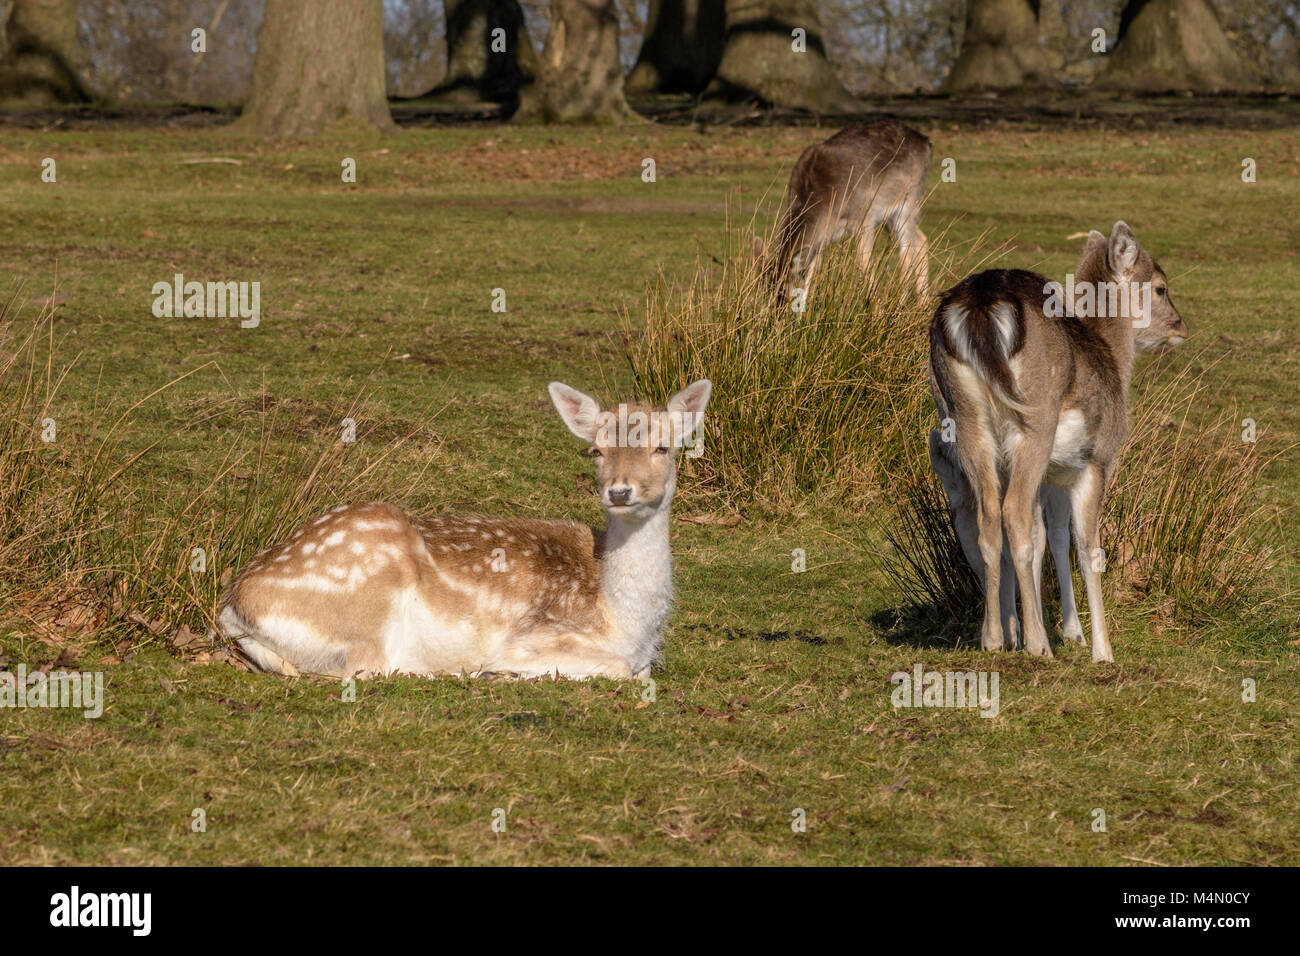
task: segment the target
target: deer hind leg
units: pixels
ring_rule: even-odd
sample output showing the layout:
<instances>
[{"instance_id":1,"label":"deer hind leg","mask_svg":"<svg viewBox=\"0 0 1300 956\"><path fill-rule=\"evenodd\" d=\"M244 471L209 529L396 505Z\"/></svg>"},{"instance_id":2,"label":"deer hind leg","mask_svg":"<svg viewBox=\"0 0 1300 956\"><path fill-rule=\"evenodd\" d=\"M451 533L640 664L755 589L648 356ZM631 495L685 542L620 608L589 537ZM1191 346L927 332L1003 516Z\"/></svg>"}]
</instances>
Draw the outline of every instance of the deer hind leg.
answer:
<instances>
[{"instance_id":1,"label":"deer hind leg","mask_svg":"<svg viewBox=\"0 0 1300 956\"><path fill-rule=\"evenodd\" d=\"M512 639L499 660L486 670L510 672L524 678L557 675L573 679L604 677L620 680L631 679L632 671L628 660L620 655L590 647L579 638L566 634L539 634Z\"/></svg>"},{"instance_id":2,"label":"deer hind leg","mask_svg":"<svg viewBox=\"0 0 1300 956\"><path fill-rule=\"evenodd\" d=\"M901 207L889 216L889 228L898 247L901 269L905 276L911 277L918 294L923 297L928 296L929 286L928 255L928 239L919 226L920 207L918 202L907 200Z\"/></svg>"},{"instance_id":3,"label":"deer hind leg","mask_svg":"<svg viewBox=\"0 0 1300 956\"><path fill-rule=\"evenodd\" d=\"M233 605L227 605L217 619L217 625L226 637L237 643L240 648L261 670L288 676L298 676L303 673L329 676L348 677L358 668L348 668L348 655L344 649L329 642L307 625L289 618L247 618Z\"/></svg>"},{"instance_id":4,"label":"deer hind leg","mask_svg":"<svg viewBox=\"0 0 1300 956\"><path fill-rule=\"evenodd\" d=\"M966 559L973 572L983 580L983 563L978 542L978 516L971 487L958 462L954 443L944 442L940 429L935 429L930 432L929 449L932 468L939 479L949 503L953 526Z\"/></svg>"},{"instance_id":5,"label":"deer hind leg","mask_svg":"<svg viewBox=\"0 0 1300 956\"><path fill-rule=\"evenodd\" d=\"M788 291L791 297L795 296L798 291L802 290L804 303L806 303L811 294L812 280L815 269L819 262L821 255L821 244L807 243L802 248L798 249L792 257L788 277L789 286Z\"/></svg>"},{"instance_id":6,"label":"deer hind leg","mask_svg":"<svg viewBox=\"0 0 1300 956\"><path fill-rule=\"evenodd\" d=\"M1041 547L1044 533L1034 526L1042 523L1039 514L1039 491L1049 454L1025 437L1011 458L1011 469L1003 502L1003 517L1020 596L1024 649L1031 654L1048 657L1052 655L1042 618L1041 585L1035 578L1035 568L1041 569Z\"/></svg>"},{"instance_id":7,"label":"deer hind leg","mask_svg":"<svg viewBox=\"0 0 1300 956\"><path fill-rule=\"evenodd\" d=\"M939 478L949 503L952 524L968 564L982 583L985 579L984 563L979 541L979 513L970 483L958 464L956 452L951 443L944 442L940 429L931 430L929 444L932 469ZM1002 649L1014 650L1018 647L1019 624L1015 609L1015 589L1013 571L1007 551L1003 546L999 575L998 595L1000 619L1002 623Z\"/></svg>"},{"instance_id":8,"label":"deer hind leg","mask_svg":"<svg viewBox=\"0 0 1300 956\"><path fill-rule=\"evenodd\" d=\"M225 637L234 642L245 656L261 671L295 677L300 676L300 672L294 664L275 650L255 629L246 624L232 606L226 606L217 619L217 627Z\"/></svg>"},{"instance_id":9,"label":"deer hind leg","mask_svg":"<svg viewBox=\"0 0 1300 956\"><path fill-rule=\"evenodd\" d=\"M1046 531L1041 493L1034 501L1032 513L1032 528L1033 554L1032 573L1036 589L1035 599L1042 607L1042 569L1046 547Z\"/></svg>"},{"instance_id":10,"label":"deer hind leg","mask_svg":"<svg viewBox=\"0 0 1300 956\"><path fill-rule=\"evenodd\" d=\"M988 651L1002 650L1003 646L1003 630L1000 613L1001 605L1000 595L1003 543L1000 475L997 468L995 448L984 422L979 421L975 429L963 427L962 421L958 422L958 452L961 468L971 488L977 525L977 538L980 563L976 570L983 584L985 609L981 633L981 649Z\"/></svg>"},{"instance_id":11,"label":"deer hind leg","mask_svg":"<svg viewBox=\"0 0 1300 956\"><path fill-rule=\"evenodd\" d=\"M802 271L802 287L805 293L805 301L811 292L813 276L817 265L819 264L821 256L821 248L819 247L811 251L807 256L807 265Z\"/></svg>"},{"instance_id":12,"label":"deer hind leg","mask_svg":"<svg viewBox=\"0 0 1300 956\"><path fill-rule=\"evenodd\" d=\"M862 223L857 233L857 250L856 257L859 268L865 272L869 269L872 254L877 230L875 222L869 219Z\"/></svg>"},{"instance_id":13,"label":"deer hind leg","mask_svg":"<svg viewBox=\"0 0 1300 956\"><path fill-rule=\"evenodd\" d=\"M897 231L898 242L901 262L904 273L913 277L917 294L922 297L928 296L929 289L928 252L928 239L920 229L918 223L919 214L906 222Z\"/></svg>"},{"instance_id":14,"label":"deer hind leg","mask_svg":"<svg viewBox=\"0 0 1300 956\"><path fill-rule=\"evenodd\" d=\"M1062 618L1062 638L1080 643L1086 643L1079 620L1074 596L1070 562L1070 494L1060 486L1044 485L1042 496L1047 526L1047 536L1058 580Z\"/></svg>"},{"instance_id":15,"label":"deer hind leg","mask_svg":"<svg viewBox=\"0 0 1300 956\"><path fill-rule=\"evenodd\" d=\"M262 671L293 677L301 676L299 670L288 660L277 653L265 644L253 637L246 635L237 639L237 643L241 651Z\"/></svg>"},{"instance_id":16,"label":"deer hind leg","mask_svg":"<svg viewBox=\"0 0 1300 956\"><path fill-rule=\"evenodd\" d=\"M999 611L1003 629L1003 650L1013 651L1020 649L1024 643L1016 607L1016 584L1015 569L1010 552L1007 539L1004 534L999 577Z\"/></svg>"},{"instance_id":17,"label":"deer hind leg","mask_svg":"<svg viewBox=\"0 0 1300 956\"><path fill-rule=\"evenodd\" d=\"M1105 621L1100 573L1105 559L1100 546L1099 521L1105 481L1097 466L1090 466L1080 476L1070 491L1071 514L1078 562L1085 584L1090 616L1092 656L1093 662L1111 662L1114 658Z\"/></svg>"},{"instance_id":18,"label":"deer hind leg","mask_svg":"<svg viewBox=\"0 0 1300 956\"><path fill-rule=\"evenodd\" d=\"M1016 608L1017 583L1015 565L1012 557L1008 539L1004 538L1000 588L1000 607L1004 630L1004 648L1008 650L1021 650L1024 646L1022 630ZM1041 608L1041 572L1046 541L1046 534L1041 508L1035 503L1032 516L1031 533L1033 544L1032 575L1036 588L1034 599Z\"/></svg>"}]
</instances>

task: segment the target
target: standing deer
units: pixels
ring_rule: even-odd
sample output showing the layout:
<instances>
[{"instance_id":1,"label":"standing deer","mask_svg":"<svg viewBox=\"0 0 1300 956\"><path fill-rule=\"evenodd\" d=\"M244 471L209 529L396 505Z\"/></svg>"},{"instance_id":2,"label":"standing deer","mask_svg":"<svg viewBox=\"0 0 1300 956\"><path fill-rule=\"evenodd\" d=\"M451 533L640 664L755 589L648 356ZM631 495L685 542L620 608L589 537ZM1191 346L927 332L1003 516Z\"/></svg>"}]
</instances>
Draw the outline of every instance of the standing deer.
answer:
<instances>
[{"instance_id":1,"label":"standing deer","mask_svg":"<svg viewBox=\"0 0 1300 956\"><path fill-rule=\"evenodd\" d=\"M1041 572L1045 539L1050 546L1057 575L1062 613L1062 638L1084 642L1075 602L1069 562L1069 501L1065 489L1045 483L1040 491L1040 507L1034 508L1032 532L1034 551L1032 573L1035 583L1040 585L1037 598L1041 603ZM948 502L954 527L968 565L979 574L983 566L978 545L978 522L972 487L960 467L954 441L944 441L942 429L932 429L929 438L929 451L932 468L939 479ZM1015 573L1008 547L1004 539L999 577L999 605L1003 631L1003 648L1009 650L1021 649L1019 621L1016 609L1016 588ZM932 379L931 383L941 420L950 418Z\"/></svg>"},{"instance_id":2,"label":"standing deer","mask_svg":"<svg viewBox=\"0 0 1300 956\"><path fill-rule=\"evenodd\" d=\"M931 323L931 378L939 413L955 421L956 457L969 499L954 507L963 548L982 579L986 601L980 646L993 651L1015 643L1007 611L1014 619L1014 601L1003 588L1003 567L1009 564L1020 598L1024 648L1031 653L1051 657L1041 609L1041 565L1044 536L1051 547L1061 583L1066 636L1077 630L1065 540L1071 525L1090 610L1093 661L1114 660L1104 617L1100 578L1104 560L1099 533L1101 504L1127 433L1127 394L1136 349L1179 345L1189 332L1168 294L1166 275L1123 222L1116 222L1110 237L1091 232L1062 316L1059 289L1039 275L1021 270L991 270L968 277L945 294ZM1039 514L1040 502L1046 514L1046 532Z\"/></svg>"},{"instance_id":3,"label":"standing deer","mask_svg":"<svg viewBox=\"0 0 1300 956\"><path fill-rule=\"evenodd\" d=\"M896 120L885 119L849 126L803 152L791 173L785 205L777 234L778 249L774 261L776 275L806 289L825 246L849 234L857 239L859 264L864 270L868 266L877 227L885 224L897 242L904 271L913 275L917 290L923 296L928 290L928 243L918 223L932 151L929 139Z\"/></svg>"},{"instance_id":4,"label":"standing deer","mask_svg":"<svg viewBox=\"0 0 1300 956\"><path fill-rule=\"evenodd\" d=\"M712 387L701 379L674 395L664 407L620 405L617 412L604 412L595 399L559 382L549 385L550 396L568 429L588 443L607 524L603 532L574 522L468 516L416 517L384 502L342 506L300 528L289 539L257 554L223 597L217 625L262 670L288 675L308 673L345 677L407 673L416 675L506 673L527 677L554 674L573 678L646 676L659 654L672 600L670 508L676 485L677 450L694 442Z\"/></svg>"}]
</instances>

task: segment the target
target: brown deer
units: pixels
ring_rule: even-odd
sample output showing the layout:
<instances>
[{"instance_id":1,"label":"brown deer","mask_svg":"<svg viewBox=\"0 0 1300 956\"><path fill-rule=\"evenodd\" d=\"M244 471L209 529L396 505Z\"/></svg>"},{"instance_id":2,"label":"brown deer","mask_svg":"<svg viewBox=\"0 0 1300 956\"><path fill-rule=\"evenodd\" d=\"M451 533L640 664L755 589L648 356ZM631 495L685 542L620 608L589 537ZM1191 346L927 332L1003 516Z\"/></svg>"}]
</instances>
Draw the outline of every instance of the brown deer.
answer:
<instances>
[{"instance_id":1,"label":"brown deer","mask_svg":"<svg viewBox=\"0 0 1300 956\"><path fill-rule=\"evenodd\" d=\"M1090 611L1093 661L1114 660L1104 617L1100 578L1105 563L1099 536L1101 504L1127 433L1127 394L1136 349L1180 345L1189 330L1170 299L1166 275L1124 222L1116 222L1110 237L1091 232L1077 273L1063 288L1039 275L1021 270L991 270L970 276L946 292L931 323L930 373L937 408L955 424L956 458L970 498L962 507L974 517L975 549L970 548L971 523L957 515L964 548L981 579L986 599L980 646L997 651L1016 640L1007 627L1007 591L1003 590L1003 566L1008 563L1020 595L1024 648L1031 653L1052 656L1042 618L1040 574L1044 537L1051 546L1065 596L1070 571L1063 538L1071 524ZM1039 508L1046 512L1045 534Z\"/></svg>"},{"instance_id":2,"label":"brown deer","mask_svg":"<svg viewBox=\"0 0 1300 956\"><path fill-rule=\"evenodd\" d=\"M928 244L918 222L933 147L924 135L895 120L884 119L850 126L804 151L794 166L776 239L779 246L771 263L775 275L790 282L791 287L807 288L824 248L848 234L857 239L859 265L867 268L877 227L885 224L897 243L904 271L913 275L918 292L924 296L928 288Z\"/></svg>"},{"instance_id":3,"label":"brown deer","mask_svg":"<svg viewBox=\"0 0 1300 956\"><path fill-rule=\"evenodd\" d=\"M587 443L597 471L597 487L607 520L603 531L573 522L475 516L414 516L386 503L341 506L301 527L288 540L265 549L253 558L223 597L216 625L262 670L288 675L307 673L346 677L407 673L416 675L501 673L528 677L555 674L573 678L646 676L658 656L672 600L670 509L676 486L677 450L693 443L711 392L710 382L701 379L674 395L664 407L626 404L606 413L592 397L556 381L548 389L567 428Z\"/></svg>"}]
</instances>

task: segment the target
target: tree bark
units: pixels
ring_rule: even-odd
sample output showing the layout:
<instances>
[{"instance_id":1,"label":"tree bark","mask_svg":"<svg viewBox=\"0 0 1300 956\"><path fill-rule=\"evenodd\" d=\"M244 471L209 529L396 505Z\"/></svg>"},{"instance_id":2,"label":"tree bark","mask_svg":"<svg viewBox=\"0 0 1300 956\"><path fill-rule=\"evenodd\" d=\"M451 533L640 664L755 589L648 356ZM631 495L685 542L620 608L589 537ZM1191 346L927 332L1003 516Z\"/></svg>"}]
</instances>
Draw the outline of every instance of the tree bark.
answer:
<instances>
[{"instance_id":1,"label":"tree bark","mask_svg":"<svg viewBox=\"0 0 1300 956\"><path fill-rule=\"evenodd\" d=\"M395 129L386 99L381 0L329 0L328 4L296 0L267 0L258 40L250 96L239 121L240 127L274 137L315 137L333 125L362 126L388 131Z\"/></svg>"},{"instance_id":2,"label":"tree bark","mask_svg":"<svg viewBox=\"0 0 1300 956\"><path fill-rule=\"evenodd\" d=\"M550 26L540 61L538 80L525 90L519 116L551 121L574 122L620 122L632 114L624 99L622 71L619 56L619 19L614 0L552 0L550 8Z\"/></svg>"},{"instance_id":3,"label":"tree bark","mask_svg":"<svg viewBox=\"0 0 1300 956\"><path fill-rule=\"evenodd\" d=\"M1014 89L1032 84L1053 83L1052 72L1040 43L1037 19L1038 0L968 0L964 32L960 52L945 84L946 89L953 91Z\"/></svg>"},{"instance_id":4,"label":"tree bark","mask_svg":"<svg viewBox=\"0 0 1300 956\"><path fill-rule=\"evenodd\" d=\"M804 109L820 113L855 112L862 105L843 88L827 59L815 0L726 0L726 25L723 54L715 79L709 89L710 94L733 99L756 97L765 104ZM803 52L795 52L795 29L803 30Z\"/></svg>"},{"instance_id":5,"label":"tree bark","mask_svg":"<svg viewBox=\"0 0 1300 956\"><path fill-rule=\"evenodd\" d=\"M87 73L87 55L78 42L76 0L0 0L0 99L35 104L92 100Z\"/></svg>"},{"instance_id":6,"label":"tree bark","mask_svg":"<svg viewBox=\"0 0 1300 956\"><path fill-rule=\"evenodd\" d=\"M524 14L518 0L445 0L448 60L447 76L432 95L503 103L518 103L521 87L536 80L538 69L537 55L525 28ZM505 51L495 51L493 32L498 29L504 30Z\"/></svg>"},{"instance_id":7,"label":"tree bark","mask_svg":"<svg viewBox=\"0 0 1300 956\"><path fill-rule=\"evenodd\" d=\"M627 80L627 89L641 92L682 93L698 94L706 89L715 76L722 57L726 22L725 0L650 0L644 38L637 62Z\"/></svg>"},{"instance_id":8,"label":"tree bark","mask_svg":"<svg viewBox=\"0 0 1300 956\"><path fill-rule=\"evenodd\" d=\"M1098 86L1148 92L1181 91L1207 92L1244 89L1258 84L1261 78L1235 52L1210 5L1203 0L1129 0L1123 9L1117 44L1098 82Z\"/></svg>"}]
</instances>

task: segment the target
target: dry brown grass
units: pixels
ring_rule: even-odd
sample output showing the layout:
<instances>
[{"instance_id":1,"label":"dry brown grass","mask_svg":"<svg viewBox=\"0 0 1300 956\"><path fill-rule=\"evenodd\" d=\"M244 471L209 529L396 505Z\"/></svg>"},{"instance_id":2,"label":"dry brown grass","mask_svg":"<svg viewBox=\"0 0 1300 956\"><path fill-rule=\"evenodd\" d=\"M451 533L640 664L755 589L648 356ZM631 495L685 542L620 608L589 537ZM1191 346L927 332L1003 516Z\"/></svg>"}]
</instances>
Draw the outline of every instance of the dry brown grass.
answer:
<instances>
[{"instance_id":1,"label":"dry brown grass","mask_svg":"<svg viewBox=\"0 0 1300 956\"><path fill-rule=\"evenodd\" d=\"M698 378L711 378L714 387L706 435L707 454L688 466L696 475L682 484L718 498L727 507L758 505L784 511L808 496L831 500L845 513L864 513L901 471L909 470L914 448L928 430L931 411L924 372L933 302L919 296L900 268L891 242L882 236L868 269L859 269L850 243L841 243L822 258L802 313L796 312L750 251L755 233L753 224L728 230L717 253L701 258L694 273L678 283L663 278L647 292L644 321L623 321L632 342L628 359L640 392L666 395ZM949 246L942 235L933 240L932 285L940 289L953 276L980 265L979 242L963 247Z\"/></svg>"},{"instance_id":2,"label":"dry brown grass","mask_svg":"<svg viewBox=\"0 0 1300 956\"><path fill-rule=\"evenodd\" d=\"M304 441L298 421L281 421L277 403L261 402L251 412L237 399L203 409L195 417L157 434L143 447L129 448L126 439L135 415L159 395L205 366L177 377L120 412L109 408L89 417L109 424L90 439L94 424L65 422L57 415L59 386L75 363L61 363L54 318L47 308L26 328L12 319L14 298L0 311L0 564L5 570L0 586L4 619L51 643L66 643L84 636L171 635L183 626L202 633L211 625L218 599L235 570L264 546L287 535L297 524L341 501L380 496L377 474L411 436L392 435L379 455L365 456L343 442L338 431L323 428L313 441ZM171 438L214 417L229 416L234 407L247 426L226 451L180 482L151 466L151 453ZM364 397L360 393L329 420L355 417ZM52 420L54 441L43 441Z\"/></svg>"}]
</instances>

